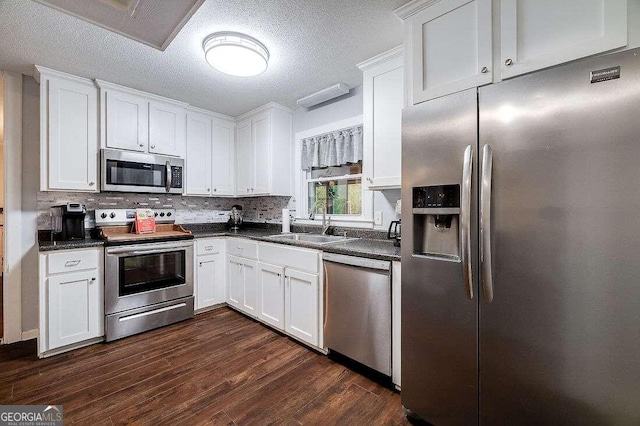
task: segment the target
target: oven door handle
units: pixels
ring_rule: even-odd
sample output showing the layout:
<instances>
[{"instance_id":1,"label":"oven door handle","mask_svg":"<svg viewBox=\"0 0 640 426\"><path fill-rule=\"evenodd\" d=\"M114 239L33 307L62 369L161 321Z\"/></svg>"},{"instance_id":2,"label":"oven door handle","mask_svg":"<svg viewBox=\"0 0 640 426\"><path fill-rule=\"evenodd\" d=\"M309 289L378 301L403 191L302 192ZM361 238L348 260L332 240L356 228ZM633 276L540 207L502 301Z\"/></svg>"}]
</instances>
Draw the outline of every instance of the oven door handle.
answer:
<instances>
[{"instance_id":1,"label":"oven door handle","mask_svg":"<svg viewBox=\"0 0 640 426\"><path fill-rule=\"evenodd\" d=\"M107 252L108 255L131 255L148 254L165 253L179 250L183 250L191 247L190 243L184 245L180 245L159 247L146 249L134 249L130 248L112 249L108 249Z\"/></svg>"},{"instance_id":2,"label":"oven door handle","mask_svg":"<svg viewBox=\"0 0 640 426\"><path fill-rule=\"evenodd\" d=\"M180 250L181 249L165 249L163 250L146 250L124 251L108 252L108 255L125 256L138 255L157 254L168 253Z\"/></svg>"}]
</instances>

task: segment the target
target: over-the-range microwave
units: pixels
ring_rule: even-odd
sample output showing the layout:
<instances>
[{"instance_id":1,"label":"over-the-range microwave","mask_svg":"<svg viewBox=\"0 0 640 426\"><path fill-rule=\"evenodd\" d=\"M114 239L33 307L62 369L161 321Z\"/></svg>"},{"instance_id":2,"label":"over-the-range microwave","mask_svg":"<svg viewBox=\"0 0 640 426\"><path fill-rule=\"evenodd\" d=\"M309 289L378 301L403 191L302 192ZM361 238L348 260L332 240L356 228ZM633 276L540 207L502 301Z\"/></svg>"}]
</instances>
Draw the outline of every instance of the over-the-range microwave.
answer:
<instances>
[{"instance_id":1,"label":"over-the-range microwave","mask_svg":"<svg viewBox=\"0 0 640 426\"><path fill-rule=\"evenodd\" d=\"M107 149L101 149L101 191L162 193L170 193L181 194L183 190L183 180L184 160L182 159L143 153L130 152Z\"/></svg>"}]
</instances>

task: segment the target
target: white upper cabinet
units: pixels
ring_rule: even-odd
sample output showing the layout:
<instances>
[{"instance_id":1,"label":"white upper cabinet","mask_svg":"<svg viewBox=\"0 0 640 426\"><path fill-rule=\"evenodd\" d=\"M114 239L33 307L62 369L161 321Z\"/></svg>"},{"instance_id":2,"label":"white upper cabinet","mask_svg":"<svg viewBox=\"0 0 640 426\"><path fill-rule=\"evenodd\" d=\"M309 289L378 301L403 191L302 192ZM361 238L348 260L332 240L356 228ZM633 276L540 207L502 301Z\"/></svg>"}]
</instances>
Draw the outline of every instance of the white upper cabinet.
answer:
<instances>
[{"instance_id":1,"label":"white upper cabinet","mask_svg":"<svg viewBox=\"0 0 640 426\"><path fill-rule=\"evenodd\" d=\"M401 147L402 109L404 105L404 71L402 54L403 50L401 46L357 65L363 72L363 87L364 109L363 119L364 167L363 172L366 178L366 185L368 190L399 188L401 184Z\"/></svg>"},{"instance_id":2,"label":"white upper cabinet","mask_svg":"<svg viewBox=\"0 0 640 426\"><path fill-rule=\"evenodd\" d=\"M186 183L186 195L211 195L212 169L212 129L213 121L211 117L201 114L193 112L187 112L187 119Z\"/></svg>"},{"instance_id":3,"label":"white upper cabinet","mask_svg":"<svg viewBox=\"0 0 640 426\"><path fill-rule=\"evenodd\" d=\"M213 140L212 179L212 194L216 196L233 196L235 192L235 125L234 121L217 118L213 119L213 127L212 134Z\"/></svg>"},{"instance_id":4,"label":"white upper cabinet","mask_svg":"<svg viewBox=\"0 0 640 426\"><path fill-rule=\"evenodd\" d=\"M148 101L142 97L116 91L107 91L104 96L104 101L106 113L105 121L106 127L106 138L105 145L109 148L144 152L147 148L149 139L148 128Z\"/></svg>"},{"instance_id":5,"label":"white upper cabinet","mask_svg":"<svg viewBox=\"0 0 640 426\"><path fill-rule=\"evenodd\" d=\"M241 196L270 195L290 196L293 192L292 184L293 168L292 110L274 103L271 103L238 117L237 134L236 167L236 195Z\"/></svg>"},{"instance_id":6,"label":"white upper cabinet","mask_svg":"<svg viewBox=\"0 0 640 426\"><path fill-rule=\"evenodd\" d=\"M410 58L412 75L409 82L411 86L412 103L416 104L431 99L491 82L492 50L491 0L442 0L410 17L405 28L405 40L411 45L407 53Z\"/></svg>"},{"instance_id":7,"label":"white upper cabinet","mask_svg":"<svg viewBox=\"0 0 640 426\"><path fill-rule=\"evenodd\" d=\"M237 144L236 167L236 181L237 187L236 191L238 195L249 195L252 184L254 173L254 169L252 166L252 160L253 156L252 149L252 123L250 119L242 121L237 123Z\"/></svg>"},{"instance_id":8,"label":"white upper cabinet","mask_svg":"<svg viewBox=\"0 0 640 426\"><path fill-rule=\"evenodd\" d=\"M184 157L185 145L185 110L184 106L162 102L152 101L149 104L149 152L151 153L172 156Z\"/></svg>"},{"instance_id":9,"label":"white upper cabinet","mask_svg":"<svg viewBox=\"0 0 640 426\"><path fill-rule=\"evenodd\" d=\"M100 90L100 97L101 147L180 157L185 157L186 121L186 110L187 104L100 80L95 80Z\"/></svg>"},{"instance_id":10,"label":"white upper cabinet","mask_svg":"<svg viewBox=\"0 0 640 426\"><path fill-rule=\"evenodd\" d=\"M500 13L501 35L501 78L507 78L614 49L627 46L627 0L502 0Z\"/></svg>"},{"instance_id":11,"label":"white upper cabinet","mask_svg":"<svg viewBox=\"0 0 640 426\"><path fill-rule=\"evenodd\" d=\"M265 195L269 193L270 181L271 174L269 144L269 117L267 113L263 113L256 116L252 119L252 146L254 165L254 181L251 190L251 195Z\"/></svg>"},{"instance_id":12,"label":"white upper cabinet","mask_svg":"<svg viewBox=\"0 0 640 426\"><path fill-rule=\"evenodd\" d=\"M226 119L196 108L189 108L186 121L186 172L187 176L186 187L186 195L212 196L233 196L235 189L235 174L234 159L235 137L235 124L232 118Z\"/></svg>"},{"instance_id":13,"label":"white upper cabinet","mask_svg":"<svg viewBox=\"0 0 640 426\"><path fill-rule=\"evenodd\" d=\"M397 9L395 13L404 23L405 77L407 105L415 104L434 98L475 87L626 46L628 5L625 0L414 0ZM492 39L492 34L499 35L499 39ZM492 13L492 5L499 9Z\"/></svg>"},{"instance_id":14,"label":"white upper cabinet","mask_svg":"<svg viewBox=\"0 0 640 426\"><path fill-rule=\"evenodd\" d=\"M98 186L98 92L92 81L80 78L40 67L36 67L35 75L40 84L40 177L40 189L44 191L53 190L98 192Z\"/></svg>"}]
</instances>

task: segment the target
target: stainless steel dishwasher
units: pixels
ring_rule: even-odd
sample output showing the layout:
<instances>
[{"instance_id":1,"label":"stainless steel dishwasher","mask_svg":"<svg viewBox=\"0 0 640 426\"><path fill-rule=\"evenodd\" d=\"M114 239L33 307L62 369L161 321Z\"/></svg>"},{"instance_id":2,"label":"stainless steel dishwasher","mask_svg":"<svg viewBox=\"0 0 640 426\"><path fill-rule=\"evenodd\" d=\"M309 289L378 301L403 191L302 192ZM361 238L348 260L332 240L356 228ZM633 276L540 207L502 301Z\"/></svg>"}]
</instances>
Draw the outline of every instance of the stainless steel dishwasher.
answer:
<instances>
[{"instance_id":1,"label":"stainless steel dishwasher","mask_svg":"<svg viewBox=\"0 0 640 426\"><path fill-rule=\"evenodd\" d=\"M346 356L386 375L391 375L391 262L335 254L323 253L325 288L324 342L327 348Z\"/></svg>"}]
</instances>

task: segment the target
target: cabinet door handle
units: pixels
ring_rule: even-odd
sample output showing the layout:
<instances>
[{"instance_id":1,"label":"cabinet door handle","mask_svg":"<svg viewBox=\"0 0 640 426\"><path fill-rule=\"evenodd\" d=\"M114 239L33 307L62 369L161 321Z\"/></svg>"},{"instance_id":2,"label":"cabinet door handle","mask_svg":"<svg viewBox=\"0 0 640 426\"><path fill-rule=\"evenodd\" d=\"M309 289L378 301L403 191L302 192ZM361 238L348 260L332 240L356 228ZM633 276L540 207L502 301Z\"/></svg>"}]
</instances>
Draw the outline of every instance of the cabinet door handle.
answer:
<instances>
[{"instance_id":1,"label":"cabinet door handle","mask_svg":"<svg viewBox=\"0 0 640 426\"><path fill-rule=\"evenodd\" d=\"M95 184L95 182L91 182L90 181L89 186L94 186Z\"/></svg>"},{"instance_id":2,"label":"cabinet door handle","mask_svg":"<svg viewBox=\"0 0 640 426\"><path fill-rule=\"evenodd\" d=\"M96 277L92 277L91 280L91 282L95 282L96 281Z\"/></svg>"},{"instance_id":3,"label":"cabinet door handle","mask_svg":"<svg viewBox=\"0 0 640 426\"><path fill-rule=\"evenodd\" d=\"M217 190L217 188L214 188L213 191L216 192Z\"/></svg>"},{"instance_id":4,"label":"cabinet door handle","mask_svg":"<svg viewBox=\"0 0 640 426\"><path fill-rule=\"evenodd\" d=\"M67 267L73 267L78 265L81 261L82 260L70 260L72 261L67 261L64 266Z\"/></svg>"},{"instance_id":5,"label":"cabinet door handle","mask_svg":"<svg viewBox=\"0 0 640 426\"><path fill-rule=\"evenodd\" d=\"M207 251L211 251L213 248L213 246L205 246L205 250Z\"/></svg>"},{"instance_id":6,"label":"cabinet door handle","mask_svg":"<svg viewBox=\"0 0 640 426\"><path fill-rule=\"evenodd\" d=\"M150 147L151 149L155 149L155 145L151 145Z\"/></svg>"},{"instance_id":7,"label":"cabinet door handle","mask_svg":"<svg viewBox=\"0 0 640 426\"><path fill-rule=\"evenodd\" d=\"M139 146L140 147L144 147L144 144L140 143Z\"/></svg>"},{"instance_id":8,"label":"cabinet door handle","mask_svg":"<svg viewBox=\"0 0 640 426\"><path fill-rule=\"evenodd\" d=\"M208 187L206 191L208 192L211 192L211 189L209 188Z\"/></svg>"},{"instance_id":9,"label":"cabinet door handle","mask_svg":"<svg viewBox=\"0 0 640 426\"><path fill-rule=\"evenodd\" d=\"M481 70L481 73L485 74L488 73L488 69L487 67L483 67Z\"/></svg>"},{"instance_id":10,"label":"cabinet door handle","mask_svg":"<svg viewBox=\"0 0 640 426\"><path fill-rule=\"evenodd\" d=\"M509 58L509 59L506 60L505 63L506 66L512 66L513 64L513 60Z\"/></svg>"}]
</instances>

